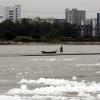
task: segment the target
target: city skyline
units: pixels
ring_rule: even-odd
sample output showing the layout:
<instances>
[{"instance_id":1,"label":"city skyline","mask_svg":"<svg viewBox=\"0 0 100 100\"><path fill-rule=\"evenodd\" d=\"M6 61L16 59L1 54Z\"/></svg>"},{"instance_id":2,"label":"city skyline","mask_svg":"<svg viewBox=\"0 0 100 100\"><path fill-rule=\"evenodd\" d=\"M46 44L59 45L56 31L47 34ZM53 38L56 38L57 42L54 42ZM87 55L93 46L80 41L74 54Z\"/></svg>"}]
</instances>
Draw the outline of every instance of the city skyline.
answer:
<instances>
[{"instance_id":1,"label":"city skyline","mask_svg":"<svg viewBox=\"0 0 100 100\"><path fill-rule=\"evenodd\" d=\"M0 5L2 6L6 6L21 5L22 7L22 17L38 17L36 16L43 17L50 17L61 18L65 18L65 9L68 8L70 9L75 8L82 10L86 10L87 19L88 18L96 18L96 13L100 12L100 8L99 3L100 5L100 0L93 0L90 2L86 0L75 0L77 1L69 0L58 0L60 1L54 0L40 0L42 1L36 0L0 0Z\"/></svg>"}]
</instances>

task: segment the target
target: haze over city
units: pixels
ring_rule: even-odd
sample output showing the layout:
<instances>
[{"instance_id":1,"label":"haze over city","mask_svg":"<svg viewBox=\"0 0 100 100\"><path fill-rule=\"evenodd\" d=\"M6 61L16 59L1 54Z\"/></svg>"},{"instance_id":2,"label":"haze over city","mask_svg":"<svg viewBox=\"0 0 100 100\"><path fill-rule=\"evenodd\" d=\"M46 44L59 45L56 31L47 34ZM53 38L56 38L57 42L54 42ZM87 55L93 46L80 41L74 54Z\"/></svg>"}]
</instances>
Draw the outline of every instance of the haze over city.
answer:
<instances>
[{"instance_id":1,"label":"haze over city","mask_svg":"<svg viewBox=\"0 0 100 100\"><path fill-rule=\"evenodd\" d=\"M86 16L87 14L87 18L91 18L92 16L92 18L96 17L96 13L99 12L100 12L100 0L90 0L92 1L88 0L0 0L0 5L3 6L12 6L17 4L22 6L22 17L38 17L36 16L45 17L50 17L61 18L65 18L65 9L68 8L73 9L71 8L76 8L81 10L85 10L87 11Z\"/></svg>"}]
</instances>

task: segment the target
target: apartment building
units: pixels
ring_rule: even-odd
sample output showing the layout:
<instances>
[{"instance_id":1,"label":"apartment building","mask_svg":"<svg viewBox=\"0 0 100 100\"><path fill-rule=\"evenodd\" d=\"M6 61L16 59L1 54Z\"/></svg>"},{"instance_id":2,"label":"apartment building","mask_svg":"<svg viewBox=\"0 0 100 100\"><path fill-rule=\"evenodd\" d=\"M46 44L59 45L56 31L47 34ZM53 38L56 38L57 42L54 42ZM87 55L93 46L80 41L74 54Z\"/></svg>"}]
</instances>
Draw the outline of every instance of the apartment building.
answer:
<instances>
[{"instance_id":1,"label":"apartment building","mask_svg":"<svg viewBox=\"0 0 100 100\"><path fill-rule=\"evenodd\" d=\"M84 24L84 22L86 18L86 12L82 10L72 9L73 10L67 9L65 11L65 18L68 23L72 24L81 25L82 21Z\"/></svg>"},{"instance_id":2,"label":"apartment building","mask_svg":"<svg viewBox=\"0 0 100 100\"><path fill-rule=\"evenodd\" d=\"M2 16L2 20L4 20L8 19L14 22L16 21L20 21L21 19L21 5L16 5L13 7L8 7L10 6L6 7L0 7L0 15Z\"/></svg>"}]
</instances>

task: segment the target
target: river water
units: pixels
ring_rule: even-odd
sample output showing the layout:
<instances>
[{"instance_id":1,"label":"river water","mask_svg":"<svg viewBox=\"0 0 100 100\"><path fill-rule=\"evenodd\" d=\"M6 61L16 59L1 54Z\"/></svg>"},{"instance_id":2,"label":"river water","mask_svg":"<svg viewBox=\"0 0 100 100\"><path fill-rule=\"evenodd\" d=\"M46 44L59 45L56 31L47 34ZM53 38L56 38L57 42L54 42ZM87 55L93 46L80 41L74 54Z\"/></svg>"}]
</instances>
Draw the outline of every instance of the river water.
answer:
<instances>
[{"instance_id":1,"label":"river water","mask_svg":"<svg viewBox=\"0 0 100 100\"><path fill-rule=\"evenodd\" d=\"M0 100L100 100L100 55L73 55L43 56L41 55L40 51L43 50L56 50L61 46L59 45L1 45L0 48ZM100 53L100 45L63 45L64 51L64 53ZM24 56L25 55L34 55L38 54L42 56Z\"/></svg>"}]
</instances>

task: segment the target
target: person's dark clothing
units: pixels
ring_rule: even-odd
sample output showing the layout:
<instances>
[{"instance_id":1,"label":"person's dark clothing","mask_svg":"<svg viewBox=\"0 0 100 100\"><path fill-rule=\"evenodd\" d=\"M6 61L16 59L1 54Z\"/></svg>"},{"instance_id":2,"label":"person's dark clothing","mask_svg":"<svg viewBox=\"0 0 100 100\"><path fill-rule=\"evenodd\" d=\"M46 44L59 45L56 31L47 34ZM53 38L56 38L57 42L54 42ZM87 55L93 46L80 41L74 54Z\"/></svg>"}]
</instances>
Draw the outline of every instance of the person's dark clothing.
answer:
<instances>
[{"instance_id":1,"label":"person's dark clothing","mask_svg":"<svg viewBox=\"0 0 100 100\"><path fill-rule=\"evenodd\" d=\"M63 52L63 47L61 45L60 52L60 53Z\"/></svg>"}]
</instances>

